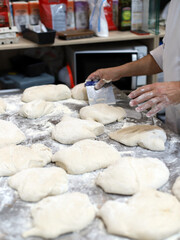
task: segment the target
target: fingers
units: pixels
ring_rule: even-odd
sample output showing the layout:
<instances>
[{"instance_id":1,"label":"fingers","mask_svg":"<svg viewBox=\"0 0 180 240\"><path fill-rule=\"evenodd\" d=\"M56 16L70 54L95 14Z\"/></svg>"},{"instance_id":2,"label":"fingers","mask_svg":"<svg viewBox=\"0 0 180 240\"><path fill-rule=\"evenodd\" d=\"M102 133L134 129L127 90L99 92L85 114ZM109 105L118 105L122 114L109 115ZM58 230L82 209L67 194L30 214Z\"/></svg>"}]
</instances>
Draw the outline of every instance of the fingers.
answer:
<instances>
[{"instance_id":1,"label":"fingers","mask_svg":"<svg viewBox=\"0 0 180 240\"><path fill-rule=\"evenodd\" d=\"M148 92L147 92L141 95L130 101L129 105L132 107L142 103L148 100L153 98L155 95L156 94L152 91ZM154 101L153 99L152 101Z\"/></svg>"},{"instance_id":2,"label":"fingers","mask_svg":"<svg viewBox=\"0 0 180 240\"><path fill-rule=\"evenodd\" d=\"M151 91L154 89L153 84L151 84L149 85L143 86L139 88L134 91L131 92L128 96L129 98L133 99L143 94L144 93Z\"/></svg>"},{"instance_id":3,"label":"fingers","mask_svg":"<svg viewBox=\"0 0 180 240\"><path fill-rule=\"evenodd\" d=\"M111 80L101 79L100 79L96 85L95 86L96 91L97 90L103 87L106 83L109 83L113 80L109 79Z\"/></svg>"},{"instance_id":4,"label":"fingers","mask_svg":"<svg viewBox=\"0 0 180 240\"><path fill-rule=\"evenodd\" d=\"M160 111L166 107L166 105L165 104L161 102L161 103L158 104L151 109L146 115L147 117L151 117L155 115Z\"/></svg>"},{"instance_id":5,"label":"fingers","mask_svg":"<svg viewBox=\"0 0 180 240\"><path fill-rule=\"evenodd\" d=\"M167 100L165 96L161 96L159 97L155 97L151 99L139 106L135 109L138 112L142 112L146 110L150 109L146 115L147 117L151 117L153 116L163 109L170 104Z\"/></svg>"},{"instance_id":6,"label":"fingers","mask_svg":"<svg viewBox=\"0 0 180 240\"><path fill-rule=\"evenodd\" d=\"M161 101L162 101L162 98L160 97L156 97L154 98L153 98L139 106L135 109L137 112L141 112L151 108Z\"/></svg>"}]
</instances>

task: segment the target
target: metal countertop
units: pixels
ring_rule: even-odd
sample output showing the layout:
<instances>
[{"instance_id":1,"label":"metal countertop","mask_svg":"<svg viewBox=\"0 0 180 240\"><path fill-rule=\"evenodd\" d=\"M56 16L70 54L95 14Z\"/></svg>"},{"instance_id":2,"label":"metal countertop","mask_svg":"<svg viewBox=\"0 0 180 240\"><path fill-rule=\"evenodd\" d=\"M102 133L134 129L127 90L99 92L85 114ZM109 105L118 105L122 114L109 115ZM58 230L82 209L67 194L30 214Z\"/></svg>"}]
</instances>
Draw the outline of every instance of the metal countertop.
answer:
<instances>
[{"instance_id":1,"label":"metal countertop","mask_svg":"<svg viewBox=\"0 0 180 240\"><path fill-rule=\"evenodd\" d=\"M156 157L165 162L170 171L170 180L159 190L167 192L171 192L171 188L177 176L180 176L180 137L168 130L164 124L155 118L148 119L141 114L134 111L128 104L128 100L122 92L116 91L117 105L125 108L128 117L122 122L118 122L106 125L105 128L105 133L97 138L98 140L102 140L116 147L120 151L122 156L148 157ZM4 93L0 93L0 97L6 101L7 105L7 110L6 114L0 115L0 119L11 121L17 125L25 134L28 139L22 145L30 145L34 143L42 143L51 148L53 153L68 146L59 143L51 139L51 131L53 126L59 122L63 114L61 113L55 116L51 114L37 119L26 119L18 115L19 108L22 104L21 100L21 93L17 92ZM25 202L20 199L16 191L11 189L7 184L7 177L0 177L0 240L23 240L21 233L30 228L31 224L30 208L34 203ZM160 126L165 129L167 136L166 149L162 152L155 152L138 147L127 147L109 139L107 133L114 131L122 126L124 123L151 124L155 124ZM101 207L105 201L118 199L122 202L126 201L129 197L119 195L103 193L103 190L95 185L95 180L97 176L102 170L98 170L93 172L80 175L68 175L69 185L69 191L76 191L86 193L89 197L92 203L98 207ZM60 236L56 240L117 240L128 239L108 234L107 235L103 222L97 218L87 228L81 231ZM68 107L71 111L71 116L78 117L78 113L81 107L86 106L87 102L71 99L58 102ZM39 240L43 238L32 237L27 240Z\"/></svg>"}]
</instances>

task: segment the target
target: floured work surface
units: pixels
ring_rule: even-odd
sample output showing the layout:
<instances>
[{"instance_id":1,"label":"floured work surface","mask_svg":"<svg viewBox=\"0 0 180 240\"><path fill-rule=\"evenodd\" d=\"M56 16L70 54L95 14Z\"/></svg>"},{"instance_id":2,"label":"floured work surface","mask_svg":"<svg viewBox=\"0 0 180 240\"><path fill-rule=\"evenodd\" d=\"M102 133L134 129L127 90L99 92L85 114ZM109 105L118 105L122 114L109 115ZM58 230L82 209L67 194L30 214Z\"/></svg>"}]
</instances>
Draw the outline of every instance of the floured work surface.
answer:
<instances>
[{"instance_id":1,"label":"floured work surface","mask_svg":"<svg viewBox=\"0 0 180 240\"><path fill-rule=\"evenodd\" d=\"M138 147L128 147L120 144L110 139L107 134L118 129L125 123L128 125L130 123L155 124L164 127L156 118L152 118L148 119L141 114L136 112L128 106L128 99L126 99L122 93L116 93L117 99L121 99L117 102L117 106L124 107L127 113L127 118L122 122L110 124L105 126L105 133L99 137L97 137L98 140L102 140L116 147L117 150L121 152L121 156L148 157L156 157L164 161L170 172L170 178L167 184L159 190L171 193L171 189L174 182L180 171L180 163L178 162L180 158L180 138L165 128L167 134L167 140L165 146L165 151L159 152L155 152ZM52 149L53 154L59 150L70 146L61 144L51 139L51 131L54 125L59 122L63 114L58 112L56 116L52 114L36 119L27 119L18 115L19 108L23 104L20 99L21 95L18 93L12 94L0 95L7 102L7 110L6 114L0 115L0 119L12 121L14 123L25 133L27 140L21 144L29 146L35 143L41 143ZM30 208L34 203L23 202L19 197L16 191L12 190L7 184L7 177L0 177L0 240L23 240L21 233L30 228L32 221L30 214ZM95 180L97 176L102 170L98 170L93 172L80 175L68 175L69 185L69 192L77 191L88 195L92 204L93 204L99 208L108 200L113 200L117 199L121 202L123 202L129 198L119 195L105 193L102 189L95 185ZM58 240L113 240L128 239L108 234L107 234L103 223L100 219L96 218L91 225L82 231L63 235L55 239ZM78 118L79 108L86 106L87 102L71 99L58 102L71 109L71 112L65 108L64 112ZM43 239L36 237L30 237L29 240L38 240ZM51 163L50 166L55 165ZM177 237L172 239L179 239Z\"/></svg>"}]
</instances>

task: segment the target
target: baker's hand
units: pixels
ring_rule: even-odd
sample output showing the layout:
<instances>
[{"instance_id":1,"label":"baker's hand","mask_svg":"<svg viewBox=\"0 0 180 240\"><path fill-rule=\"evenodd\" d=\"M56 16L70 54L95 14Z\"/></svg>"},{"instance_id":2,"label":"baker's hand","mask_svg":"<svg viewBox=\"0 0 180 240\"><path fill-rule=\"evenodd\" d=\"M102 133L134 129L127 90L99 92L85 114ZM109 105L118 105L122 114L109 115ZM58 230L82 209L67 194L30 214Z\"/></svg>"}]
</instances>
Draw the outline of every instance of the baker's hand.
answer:
<instances>
[{"instance_id":1,"label":"baker's hand","mask_svg":"<svg viewBox=\"0 0 180 240\"><path fill-rule=\"evenodd\" d=\"M119 80L117 79L116 78L114 68L105 68L103 69L99 69L96 71L92 73L88 76L86 81L97 80L99 80L97 84L95 85L95 89L99 89L106 83L110 83L108 82Z\"/></svg>"},{"instance_id":2,"label":"baker's hand","mask_svg":"<svg viewBox=\"0 0 180 240\"><path fill-rule=\"evenodd\" d=\"M155 115L155 114L169 105L174 104L174 105L180 103L180 83L178 80L177 82L173 81L175 82L170 82L154 83L149 85L143 86L137 89L129 94L128 97L132 99L129 104L131 105L129 106L137 106L138 104L142 104L136 108L136 112L141 112L150 109L146 115L147 117L151 117Z\"/></svg>"}]
</instances>

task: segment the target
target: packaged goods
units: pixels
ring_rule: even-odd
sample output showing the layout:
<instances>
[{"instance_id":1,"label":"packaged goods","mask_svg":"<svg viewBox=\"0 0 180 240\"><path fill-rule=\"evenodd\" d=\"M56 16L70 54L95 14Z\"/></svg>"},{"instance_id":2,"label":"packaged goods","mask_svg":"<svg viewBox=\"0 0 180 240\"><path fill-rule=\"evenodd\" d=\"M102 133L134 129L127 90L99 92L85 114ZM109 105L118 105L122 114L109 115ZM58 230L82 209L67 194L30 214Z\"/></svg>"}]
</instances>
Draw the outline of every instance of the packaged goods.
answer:
<instances>
[{"instance_id":1,"label":"packaged goods","mask_svg":"<svg viewBox=\"0 0 180 240\"><path fill-rule=\"evenodd\" d=\"M40 18L39 7L39 2L37 1L29 1L28 4L29 17L29 21L30 25L38 25L39 23Z\"/></svg>"},{"instance_id":2,"label":"packaged goods","mask_svg":"<svg viewBox=\"0 0 180 240\"><path fill-rule=\"evenodd\" d=\"M111 0L107 0L107 3L105 7L104 5L104 10L106 19L108 24L108 28L110 31L113 30L117 30L117 29L113 21L113 1Z\"/></svg>"},{"instance_id":3,"label":"packaged goods","mask_svg":"<svg viewBox=\"0 0 180 240\"><path fill-rule=\"evenodd\" d=\"M57 31L65 31L66 29L66 18L67 4L67 0L39 0L40 17L41 21L47 28L56 30Z\"/></svg>"},{"instance_id":4,"label":"packaged goods","mask_svg":"<svg viewBox=\"0 0 180 240\"><path fill-rule=\"evenodd\" d=\"M143 7L143 0L132 0L131 11L131 30L138 30L142 29L142 23L143 17L142 19Z\"/></svg>"},{"instance_id":5,"label":"packaged goods","mask_svg":"<svg viewBox=\"0 0 180 240\"><path fill-rule=\"evenodd\" d=\"M13 2L13 8L14 22L19 32L23 32L21 31L29 25L29 18L28 7L28 3L26 2L20 1L22 2Z\"/></svg>"},{"instance_id":6,"label":"packaged goods","mask_svg":"<svg viewBox=\"0 0 180 240\"><path fill-rule=\"evenodd\" d=\"M108 37L109 34L107 21L105 16L104 9L104 5L106 4L106 0L93 0L95 1L89 0L89 4L91 11L91 13L89 21L89 29L94 31L97 36L102 37Z\"/></svg>"},{"instance_id":7,"label":"packaged goods","mask_svg":"<svg viewBox=\"0 0 180 240\"><path fill-rule=\"evenodd\" d=\"M74 6L74 1L72 0L68 0L67 3L67 30L74 30L75 28L75 21Z\"/></svg>"},{"instance_id":8,"label":"packaged goods","mask_svg":"<svg viewBox=\"0 0 180 240\"><path fill-rule=\"evenodd\" d=\"M9 5L9 1L4 0L0 0L0 27L9 27L10 25L10 19L11 15L10 17Z\"/></svg>"},{"instance_id":9,"label":"packaged goods","mask_svg":"<svg viewBox=\"0 0 180 240\"><path fill-rule=\"evenodd\" d=\"M85 0L80 0L82 1L76 0L75 0L74 4L75 10L75 25L76 29L88 29L89 27L89 6L87 1Z\"/></svg>"},{"instance_id":10,"label":"packaged goods","mask_svg":"<svg viewBox=\"0 0 180 240\"><path fill-rule=\"evenodd\" d=\"M8 27L9 25L8 12L6 11L2 12L0 12L0 27Z\"/></svg>"}]
</instances>

